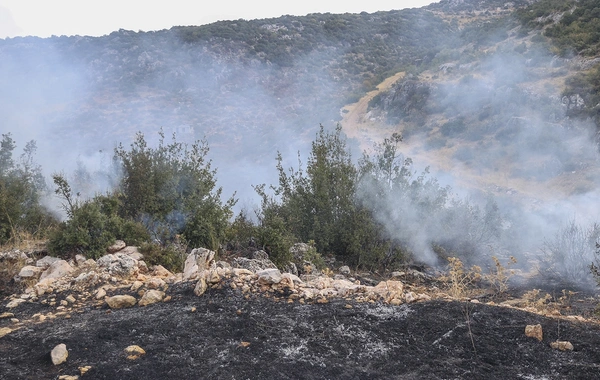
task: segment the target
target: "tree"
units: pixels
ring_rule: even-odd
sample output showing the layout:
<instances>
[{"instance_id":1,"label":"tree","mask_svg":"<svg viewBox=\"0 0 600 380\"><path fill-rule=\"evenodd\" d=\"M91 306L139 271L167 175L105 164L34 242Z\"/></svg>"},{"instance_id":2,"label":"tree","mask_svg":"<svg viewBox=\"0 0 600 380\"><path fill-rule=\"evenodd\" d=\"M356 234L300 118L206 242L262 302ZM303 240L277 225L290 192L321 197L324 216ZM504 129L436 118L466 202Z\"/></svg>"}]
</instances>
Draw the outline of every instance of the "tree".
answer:
<instances>
[{"instance_id":1,"label":"tree","mask_svg":"<svg viewBox=\"0 0 600 380\"><path fill-rule=\"evenodd\" d=\"M266 194L264 185L255 188L263 200L259 219L262 227L269 231L264 236L271 238L276 244L265 239L262 243L284 247L292 241L315 242L317 252L342 256L351 263L359 265L365 263L361 259L381 249L382 243L371 215L370 211L356 202L357 178L357 169L353 163L339 124L333 132L327 132L322 125L313 142L305 171L299 158L298 170L291 169L286 170L283 166L281 153L277 157L277 168L279 176L279 186L272 186L276 197Z\"/></svg>"},{"instance_id":2,"label":"tree","mask_svg":"<svg viewBox=\"0 0 600 380\"><path fill-rule=\"evenodd\" d=\"M40 193L45 189L45 185L40 166L33 161L37 146L33 140L27 143L22 154L16 162L13 155L16 144L10 133L2 135L2 139L0 143L0 244L10 242L18 242L22 233L40 235L45 228L54 222L54 218L50 214L40 203Z\"/></svg>"},{"instance_id":3,"label":"tree","mask_svg":"<svg viewBox=\"0 0 600 380\"><path fill-rule=\"evenodd\" d=\"M197 141L190 146L176 141L175 134L170 144L164 142L164 135L161 130L158 146L154 149L148 146L142 133L138 133L129 150L120 145L115 150L115 155L122 167L123 175L119 189L122 197L122 216L144 223L155 238L165 244L173 240L177 234L183 234L190 245L217 249L224 239L228 221L232 214L231 210L237 201L233 196L224 203L221 200L222 188L216 188L216 170L211 169L211 161L206 159L209 149L206 141Z\"/></svg>"}]
</instances>

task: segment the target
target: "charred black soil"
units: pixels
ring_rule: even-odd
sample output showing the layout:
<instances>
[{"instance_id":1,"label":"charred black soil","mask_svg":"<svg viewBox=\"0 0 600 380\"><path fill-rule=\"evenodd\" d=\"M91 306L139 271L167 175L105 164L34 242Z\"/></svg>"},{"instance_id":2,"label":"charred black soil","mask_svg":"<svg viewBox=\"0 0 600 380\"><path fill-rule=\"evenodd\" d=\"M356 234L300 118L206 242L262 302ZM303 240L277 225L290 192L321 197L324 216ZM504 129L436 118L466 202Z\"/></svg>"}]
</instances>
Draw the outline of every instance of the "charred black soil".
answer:
<instances>
[{"instance_id":1,"label":"charred black soil","mask_svg":"<svg viewBox=\"0 0 600 380\"><path fill-rule=\"evenodd\" d=\"M247 299L238 292L227 288L210 290L201 297L194 296L191 283L183 283L170 288L171 301L150 306L116 310L89 308L66 319L60 318L26 326L0 338L0 379L55 379L62 375L77 375L81 366L92 366L82 379L301 379L494 379L586 379L597 378L600 368L600 327L595 324L568 322L514 309L469 303L434 301L397 306L331 300L325 304L292 304L258 296ZM26 319L35 313L51 311L51 307L27 302L10 311L18 318ZM54 367L48 353L59 343L65 343L70 354L66 363ZM540 323L545 335L542 342L524 335L525 325ZM140 345L147 353L137 360L128 360L124 350L128 345ZM568 340L574 345L574 351L556 351L548 345L554 340ZM10 322L3 318L0 327L8 326Z\"/></svg>"}]
</instances>

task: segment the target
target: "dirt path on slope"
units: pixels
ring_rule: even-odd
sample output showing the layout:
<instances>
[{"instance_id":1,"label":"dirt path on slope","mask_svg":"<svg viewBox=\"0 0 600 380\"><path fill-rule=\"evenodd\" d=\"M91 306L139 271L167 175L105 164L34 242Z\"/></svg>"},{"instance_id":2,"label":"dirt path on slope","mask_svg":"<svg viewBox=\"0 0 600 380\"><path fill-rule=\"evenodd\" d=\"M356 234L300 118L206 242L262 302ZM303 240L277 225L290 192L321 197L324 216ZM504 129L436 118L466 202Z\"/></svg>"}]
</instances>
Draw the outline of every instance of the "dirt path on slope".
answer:
<instances>
[{"instance_id":1,"label":"dirt path on slope","mask_svg":"<svg viewBox=\"0 0 600 380\"><path fill-rule=\"evenodd\" d=\"M382 123L375 121L366 118L369 103L375 96L384 91L388 91L395 82L404 77L405 72L400 72L387 78L377 86L377 89L369 92L357 102L352 104L347 105L342 108L343 116L341 123L344 133L350 138L354 138L359 142L361 150L365 150L370 151L373 147L373 143L382 141L384 137L387 137L390 127Z\"/></svg>"}]
</instances>

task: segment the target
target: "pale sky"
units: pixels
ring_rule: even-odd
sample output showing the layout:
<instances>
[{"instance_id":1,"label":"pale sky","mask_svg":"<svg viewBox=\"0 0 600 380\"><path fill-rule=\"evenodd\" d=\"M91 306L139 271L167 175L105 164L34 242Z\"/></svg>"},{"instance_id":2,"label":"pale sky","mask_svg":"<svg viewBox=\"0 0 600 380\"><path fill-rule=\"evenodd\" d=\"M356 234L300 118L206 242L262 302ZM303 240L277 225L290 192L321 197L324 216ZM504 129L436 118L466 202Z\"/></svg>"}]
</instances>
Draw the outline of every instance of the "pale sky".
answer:
<instances>
[{"instance_id":1,"label":"pale sky","mask_svg":"<svg viewBox=\"0 0 600 380\"><path fill-rule=\"evenodd\" d=\"M384 11L407 8L421 7L436 1L430 0L375 0L349 1L299 0L294 1L260 0L249 1L245 0L200 1L188 0L66 0L0 0L0 38L31 35L42 37L48 37L52 35L80 35L101 36L121 28L136 31L148 31L166 29L180 25L202 25L220 20L253 19L269 18L284 15L305 15L309 13L352 13Z\"/></svg>"}]
</instances>

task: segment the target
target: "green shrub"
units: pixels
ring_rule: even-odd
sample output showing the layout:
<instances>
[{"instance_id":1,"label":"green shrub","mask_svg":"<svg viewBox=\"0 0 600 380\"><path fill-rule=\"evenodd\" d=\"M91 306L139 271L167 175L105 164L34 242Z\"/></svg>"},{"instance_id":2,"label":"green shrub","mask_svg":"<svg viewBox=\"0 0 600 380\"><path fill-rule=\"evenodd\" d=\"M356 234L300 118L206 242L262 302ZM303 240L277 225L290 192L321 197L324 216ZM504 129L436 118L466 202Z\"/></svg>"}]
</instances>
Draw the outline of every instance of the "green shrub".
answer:
<instances>
[{"instance_id":1,"label":"green shrub","mask_svg":"<svg viewBox=\"0 0 600 380\"><path fill-rule=\"evenodd\" d=\"M97 259L106 253L106 248L113 244L117 238L114 233L114 224L109 221L110 217L102 213L100 205L97 202L92 201L84 203L73 210L73 214L70 220L61 223L55 230L51 232L48 243L48 252L59 257L69 258L73 257L77 254L82 254L90 258Z\"/></svg>"},{"instance_id":2,"label":"green shrub","mask_svg":"<svg viewBox=\"0 0 600 380\"><path fill-rule=\"evenodd\" d=\"M145 243L140 246L140 251L144 256L144 262L149 265L161 265L173 273L182 272L183 270L186 257L186 252L179 246L175 244L170 244L165 246L155 243Z\"/></svg>"}]
</instances>

